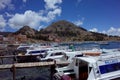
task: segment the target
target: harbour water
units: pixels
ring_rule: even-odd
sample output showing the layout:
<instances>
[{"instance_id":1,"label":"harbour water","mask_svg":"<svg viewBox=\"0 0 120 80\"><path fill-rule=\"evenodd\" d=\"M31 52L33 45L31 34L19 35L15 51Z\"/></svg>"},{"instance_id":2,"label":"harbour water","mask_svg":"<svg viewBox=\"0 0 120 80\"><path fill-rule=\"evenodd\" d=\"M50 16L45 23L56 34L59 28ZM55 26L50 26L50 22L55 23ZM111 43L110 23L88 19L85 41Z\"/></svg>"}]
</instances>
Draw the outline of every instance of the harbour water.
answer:
<instances>
[{"instance_id":1,"label":"harbour water","mask_svg":"<svg viewBox=\"0 0 120 80\"><path fill-rule=\"evenodd\" d=\"M70 42L72 43L65 43L61 45L63 46L68 46L72 45L76 48L74 49L82 49L95 47L99 47L101 49L120 49L120 41L111 41L103 43L99 42L88 42L78 43L72 42L74 43Z\"/></svg>"},{"instance_id":2,"label":"harbour water","mask_svg":"<svg viewBox=\"0 0 120 80\"><path fill-rule=\"evenodd\" d=\"M102 49L117 49L115 48L120 49L120 41L117 42L108 42L108 44L101 44L100 47Z\"/></svg>"}]
</instances>

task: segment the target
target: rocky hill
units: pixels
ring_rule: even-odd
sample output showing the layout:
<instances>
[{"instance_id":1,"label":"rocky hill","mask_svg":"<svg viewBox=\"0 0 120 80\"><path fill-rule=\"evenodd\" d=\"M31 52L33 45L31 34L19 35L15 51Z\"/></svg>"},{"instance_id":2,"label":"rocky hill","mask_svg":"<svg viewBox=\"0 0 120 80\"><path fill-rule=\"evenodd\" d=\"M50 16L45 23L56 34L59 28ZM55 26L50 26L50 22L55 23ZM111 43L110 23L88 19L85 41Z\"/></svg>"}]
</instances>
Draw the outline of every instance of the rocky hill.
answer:
<instances>
[{"instance_id":1,"label":"rocky hill","mask_svg":"<svg viewBox=\"0 0 120 80\"><path fill-rule=\"evenodd\" d=\"M50 32L54 33L59 32L67 32L65 31L76 33L76 32L79 33L85 32L85 34L87 30L81 27L79 27L72 23L64 20L60 20L62 21L55 22L53 23L43 30L44 31L52 33Z\"/></svg>"},{"instance_id":2,"label":"rocky hill","mask_svg":"<svg viewBox=\"0 0 120 80\"><path fill-rule=\"evenodd\" d=\"M115 37L109 36L105 34L100 33L90 32L83 28L79 26L77 26L74 24L70 22L64 20L60 20L62 21L55 22L50 25L44 29L40 30L39 33L41 35L48 36L45 38L49 38L49 40L53 40L58 39L61 41L96 41L111 40L120 40L120 37Z\"/></svg>"},{"instance_id":3,"label":"rocky hill","mask_svg":"<svg viewBox=\"0 0 120 80\"><path fill-rule=\"evenodd\" d=\"M83 35L91 35L91 33L90 33L85 29L81 27L79 27L72 23L64 20L60 20L62 21L55 22L50 25L46 28L41 30L40 31L39 33L43 35L43 34L49 36L49 38L53 38L54 39L55 38L56 39L68 41L79 40L80 39L80 35L82 39Z\"/></svg>"},{"instance_id":4,"label":"rocky hill","mask_svg":"<svg viewBox=\"0 0 120 80\"><path fill-rule=\"evenodd\" d=\"M7 36L13 32L0 32L0 35L2 35L6 37Z\"/></svg>"},{"instance_id":5,"label":"rocky hill","mask_svg":"<svg viewBox=\"0 0 120 80\"><path fill-rule=\"evenodd\" d=\"M27 37L32 37L36 36L36 35L38 31L29 27L30 26L25 26L23 27L14 33L15 34L20 34L27 35Z\"/></svg>"},{"instance_id":6,"label":"rocky hill","mask_svg":"<svg viewBox=\"0 0 120 80\"><path fill-rule=\"evenodd\" d=\"M85 29L70 22L63 20L59 21L58 21L51 24L47 27L38 31L29 27L30 26L25 26L16 32L15 31L14 35L17 34L22 34L27 35L28 38L31 38L36 40L51 41L97 41L112 40L120 40L120 37L114 36L109 36L105 34L100 33L90 32Z\"/></svg>"}]
</instances>

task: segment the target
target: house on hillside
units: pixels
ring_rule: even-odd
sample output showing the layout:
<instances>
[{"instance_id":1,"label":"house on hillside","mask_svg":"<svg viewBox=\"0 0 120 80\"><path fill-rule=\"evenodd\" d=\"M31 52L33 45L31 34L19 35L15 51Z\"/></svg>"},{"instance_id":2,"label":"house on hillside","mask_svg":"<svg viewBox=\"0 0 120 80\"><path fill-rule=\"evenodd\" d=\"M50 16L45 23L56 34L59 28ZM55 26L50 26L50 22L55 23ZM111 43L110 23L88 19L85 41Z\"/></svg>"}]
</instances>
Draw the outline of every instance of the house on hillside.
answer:
<instances>
[{"instance_id":1,"label":"house on hillside","mask_svg":"<svg viewBox=\"0 0 120 80\"><path fill-rule=\"evenodd\" d=\"M3 41L3 35L0 35L0 41Z\"/></svg>"},{"instance_id":2,"label":"house on hillside","mask_svg":"<svg viewBox=\"0 0 120 80\"><path fill-rule=\"evenodd\" d=\"M15 39L16 38L12 35L8 35L8 36L3 38L3 42L6 43L12 44L16 42Z\"/></svg>"},{"instance_id":3,"label":"house on hillside","mask_svg":"<svg viewBox=\"0 0 120 80\"><path fill-rule=\"evenodd\" d=\"M26 42L27 40L27 36L22 34L17 34L19 35L15 35L15 40L19 42Z\"/></svg>"},{"instance_id":4,"label":"house on hillside","mask_svg":"<svg viewBox=\"0 0 120 80\"><path fill-rule=\"evenodd\" d=\"M61 42L61 39L55 35L54 34L52 35L48 35L48 38L50 41Z\"/></svg>"}]
</instances>

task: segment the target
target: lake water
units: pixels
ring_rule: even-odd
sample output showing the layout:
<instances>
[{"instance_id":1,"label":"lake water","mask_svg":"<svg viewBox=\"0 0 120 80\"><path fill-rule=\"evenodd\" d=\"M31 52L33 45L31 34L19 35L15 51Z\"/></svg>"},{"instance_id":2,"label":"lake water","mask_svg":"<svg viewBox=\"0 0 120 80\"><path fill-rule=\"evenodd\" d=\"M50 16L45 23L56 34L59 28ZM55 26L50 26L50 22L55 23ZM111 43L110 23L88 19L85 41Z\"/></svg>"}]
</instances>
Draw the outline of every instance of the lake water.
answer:
<instances>
[{"instance_id":1,"label":"lake water","mask_svg":"<svg viewBox=\"0 0 120 80\"><path fill-rule=\"evenodd\" d=\"M117 49L115 48L120 49L120 41L110 41L112 42L107 42L102 44L101 42L101 44L98 42L90 42L76 43L65 43L60 45L65 46L69 46L73 45L75 49L80 50L82 50L91 48L95 48L96 46L96 48L105 49Z\"/></svg>"},{"instance_id":2,"label":"lake water","mask_svg":"<svg viewBox=\"0 0 120 80\"><path fill-rule=\"evenodd\" d=\"M100 49L101 48L104 49L102 48L109 49L113 49L117 48L120 49L120 42L108 42L108 44L106 45L102 44L104 45L100 45Z\"/></svg>"}]
</instances>

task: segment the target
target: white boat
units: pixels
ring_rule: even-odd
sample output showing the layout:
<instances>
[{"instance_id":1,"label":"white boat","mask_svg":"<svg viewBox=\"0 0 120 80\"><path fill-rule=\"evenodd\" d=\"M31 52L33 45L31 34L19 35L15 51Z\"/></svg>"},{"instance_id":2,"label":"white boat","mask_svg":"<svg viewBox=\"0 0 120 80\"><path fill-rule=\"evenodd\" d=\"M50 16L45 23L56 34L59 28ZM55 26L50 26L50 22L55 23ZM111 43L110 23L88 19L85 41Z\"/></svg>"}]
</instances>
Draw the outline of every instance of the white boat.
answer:
<instances>
[{"instance_id":1,"label":"white boat","mask_svg":"<svg viewBox=\"0 0 120 80\"><path fill-rule=\"evenodd\" d=\"M77 56L83 56L83 54L79 51L72 51L60 50L57 50L53 51L49 51L47 52L47 56L45 58L41 58L41 60L53 59L57 61L67 61L71 62L74 57Z\"/></svg>"},{"instance_id":2,"label":"white boat","mask_svg":"<svg viewBox=\"0 0 120 80\"><path fill-rule=\"evenodd\" d=\"M120 52L120 50L118 49L101 49L101 52L104 54L114 52Z\"/></svg>"},{"instance_id":3,"label":"white boat","mask_svg":"<svg viewBox=\"0 0 120 80\"><path fill-rule=\"evenodd\" d=\"M33 56L35 61L37 60L37 61L46 60L50 60L50 59L54 60L52 59L56 60L60 60L61 59L62 61L64 57L65 59L65 54L63 55L64 54L60 54L58 53L62 53L66 51L68 49L65 47L59 47L45 46L37 46L39 47L33 46L35 47L29 47L31 48L27 49L25 54L21 53L17 54L20 55L27 55L24 59L23 56L19 57L19 62L21 58L21 62L23 58L25 62L25 58L28 59L29 59L29 57L32 59L31 57ZM36 60L35 59L36 57Z\"/></svg>"},{"instance_id":4,"label":"white boat","mask_svg":"<svg viewBox=\"0 0 120 80\"><path fill-rule=\"evenodd\" d=\"M73 80L117 80L115 79L120 80L120 53L116 52L114 52L114 53L110 55L106 54L105 56L105 54L100 56L89 56L79 57L75 57L72 63L65 67L60 68L56 68L57 72L57 73L54 74L54 78L57 80L61 80L58 78L62 78L63 75L72 76L71 78L73 78Z\"/></svg>"},{"instance_id":5,"label":"white boat","mask_svg":"<svg viewBox=\"0 0 120 80\"><path fill-rule=\"evenodd\" d=\"M17 48L17 50L25 51L31 47L34 47L32 45L28 44L20 44Z\"/></svg>"},{"instance_id":6,"label":"white boat","mask_svg":"<svg viewBox=\"0 0 120 80\"><path fill-rule=\"evenodd\" d=\"M37 55L35 56L38 60L42 61L40 60L48 60L53 59L57 61L63 60L61 61L66 60L70 62L71 62L75 56L89 55L93 56L97 56L101 54L101 51L99 49L98 47L97 49L95 45L93 48L88 48L90 49L86 48L85 50L80 50L78 51L70 49L69 48L68 46L58 46L60 47L56 46L58 47L51 46L47 46L41 45L43 46L39 45L41 46L35 45L33 47L33 44L32 47L31 47L25 51L28 51L23 55Z\"/></svg>"}]
</instances>

